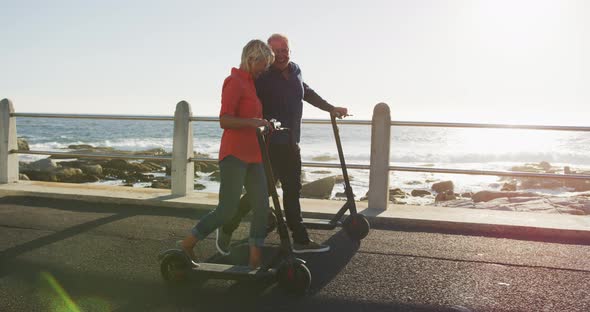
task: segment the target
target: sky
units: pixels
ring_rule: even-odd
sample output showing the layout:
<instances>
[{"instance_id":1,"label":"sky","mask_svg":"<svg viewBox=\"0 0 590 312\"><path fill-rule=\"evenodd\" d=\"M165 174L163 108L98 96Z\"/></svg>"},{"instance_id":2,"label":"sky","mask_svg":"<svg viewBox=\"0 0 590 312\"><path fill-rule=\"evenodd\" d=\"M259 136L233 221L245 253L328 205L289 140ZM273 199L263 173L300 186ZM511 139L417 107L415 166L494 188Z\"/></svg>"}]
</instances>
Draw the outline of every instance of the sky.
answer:
<instances>
[{"instance_id":1,"label":"sky","mask_svg":"<svg viewBox=\"0 0 590 312\"><path fill-rule=\"evenodd\" d=\"M382 101L390 106L392 120L545 124L588 126L590 107L590 5L587 1L547 0L417 0L235 1L26 1L0 0L0 97L11 99L17 112L99 114L173 115L176 103L182 100L189 101L194 116L218 116L222 83L232 67L238 67L242 48L251 39L265 39L273 33L283 33L290 38L293 61L301 66L305 82L333 105L347 107L355 119L371 119L374 106ZM327 114L306 103L303 118L327 118Z\"/></svg>"}]
</instances>

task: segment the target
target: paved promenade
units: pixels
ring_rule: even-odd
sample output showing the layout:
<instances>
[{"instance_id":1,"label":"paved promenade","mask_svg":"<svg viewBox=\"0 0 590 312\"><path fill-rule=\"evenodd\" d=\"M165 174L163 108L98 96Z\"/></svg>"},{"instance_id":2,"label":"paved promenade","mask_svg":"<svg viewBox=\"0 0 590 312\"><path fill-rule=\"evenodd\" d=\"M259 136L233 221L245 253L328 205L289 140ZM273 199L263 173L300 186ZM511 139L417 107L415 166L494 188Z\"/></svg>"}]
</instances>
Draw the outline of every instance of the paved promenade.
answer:
<instances>
[{"instance_id":1,"label":"paved promenade","mask_svg":"<svg viewBox=\"0 0 590 312\"><path fill-rule=\"evenodd\" d=\"M590 247L587 240L589 228L587 217L517 213L431 207L396 206L386 212L367 209L359 203L360 210L370 216L375 229L359 244L354 244L338 229L332 231L312 230L313 237L330 245L333 249L326 254L305 255L313 276L311 292L304 299L284 295L275 285L216 281L180 288L169 288L160 280L157 253L171 246L217 201L213 194L197 193L188 198L172 198L167 191L51 184L30 182L0 186L0 247L0 311L366 311L590 311ZM244 243L249 225L245 221L236 233L233 255L225 261L244 264L247 255ZM319 216L339 207L339 202L304 200L306 216ZM202 260L215 256L214 242L211 237L196 249ZM268 254L277 248L278 239L274 233L268 239Z\"/></svg>"}]
</instances>

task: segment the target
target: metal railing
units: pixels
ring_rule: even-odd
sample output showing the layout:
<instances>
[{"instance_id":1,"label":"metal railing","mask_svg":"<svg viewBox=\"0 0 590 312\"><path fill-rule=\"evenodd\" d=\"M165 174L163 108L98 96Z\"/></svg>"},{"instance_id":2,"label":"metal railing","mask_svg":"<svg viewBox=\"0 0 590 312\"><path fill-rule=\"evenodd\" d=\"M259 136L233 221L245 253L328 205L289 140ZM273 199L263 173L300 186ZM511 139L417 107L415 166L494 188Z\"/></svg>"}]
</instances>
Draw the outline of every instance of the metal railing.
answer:
<instances>
[{"instance_id":1,"label":"metal railing","mask_svg":"<svg viewBox=\"0 0 590 312\"><path fill-rule=\"evenodd\" d=\"M545 178L560 179L573 179L586 180L590 179L590 175L534 173L529 172L509 171L476 170L445 168L424 167L402 166L389 166L390 171L416 172L475 175L514 177ZM402 121L391 121L391 126L410 127L473 128L510 129L535 130L564 131L575 131L590 132L590 127L568 126L528 125L502 124L466 123L428 122ZM340 168L340 164L335 163L303 162L302 166L306 167L329 168ZM373 123L369 120L339 120L337 124L348 125L370 125ZM327 125L331 124L331 120L317 119L303 119L302 124L323 124ZM218 122L220 118L214 117L191 117L192 121ZM365 164L351 164L347 163L347 168L354 169L369 170L371 167ZM217 159L207 158L191 158L192 161L217 162Z\"/></svg>"},{"instance_id":2,"label":"metal railing","mask_svg":"<svg viewBox=\"0 0 590 312\"><path fill-rule=\"evenodd\" d=\"M533 173L528 172L508 171L475 170L444 168L400 166L389 166L389 171L416 172L495 176L564 179L572 179L585 180L590 179L590 175ZM400 121L391 121L391 126L416 127L469 128L513 129L534 130L567 131L575 131L590 132L590 127L567 126L528 125L506 124L464 123L432 122ZM12 113L10 117L37 118L85 119L114 120L174 121L174 116L125 115L81 114L22 113ZM172 156L159 156L99 153L77 153L71 152L11 150L10 153L37 155L65 156L104 159L114 158L119 159L141 159L170 161ZM341 168L339 163L303 162L302 166L306 167L327 168ZM362 125L366 126L372 124L371 120L340 120L337 124L346 125ZM219 117L189 117L190 121L205 122L219 122ZM320 119L303 119L302 124L330 124L330 120ZM362 164L347 164L347 168L366 170L370 169L370 165ZM211 158L193 157L188 161L218 162L218 159Z\"/></svg>"},{"instance_id":3,"label":"metal railing","mask_svg":"<svg viewBox=\"0 0 590 312\"><path fill-rule=\"evenodd\" d=\"M10 116L12 117L35 118L49 118L72 119L91 119L114 120L140 120L163 121L173 121L175 117L167 116L161 116L139 115L118 115L96 114L63 114L41 113L11 113Z\"/></svg>"},{"instance_id":4,"label":"metal railing","mask_svg":"<svg viewBox=\"0 0 590 312\"><path fill-rule=\"evenodd\" d=\"M495 171L424 167L400 166L389 166L389 171L420 172L455 174L521 177L542 178L585 179L590 179L590 175L560 174L547 174L512 171ZM590 127L567 126L528 125L506 124L464 123L434 122L399 121L391 121L391 126L418 127L475 128L510 129L537 130L564 131L575 131L590 132ZM11 117L42 118L83 119L118 120L172 121L175 117L169 116L126 115L80 114L21 113L12 113ZM109 158L130 159L171 160L171 156L153 156L143 155L80 153L66 152L11 150L11 153L38 155L67 156L103 159ZM321 168L340 168L340 164L313 162L304 162L301 166ZM371 120L340 120L337 124L348 125L372 125ZM219 117L189 117L190 121L207 122L219 122ZM320 119L303 119L302 124L330 124L330 120ZM370 165L358 164L347 164L347 168L366 170L370 169ZM196 157L188 159L191 161L216 162L219 159Z\"/></svg>"},{"instance_id":5,"label":"metal railing","mask_svg":"<svg viewBox=\"0 0 590 312\"><path fill-rule=\"evenodd\" d=\"M373 127L371 141L372 151L370 165L364 164L346 164L349 169L371 170L370 179L374 176L380 176L370 183L370 188L383 184L388 188L388 180L383 175L393 171L438 173L449 174L478 175L538 178L571 180L590 180L590 175L576 174L558 174L509 171L473 170L450 168L395 166L389 165L389 153L391 126L408 127L484 128L562 131L579 131L590 132L590 127L567 126L527 125L501 124L468 123L428 122L402 121L391 121L388 106L382 102L375 107L373 120L339 120L338 125L357 125ZM105 120L174 121L175 125L173 144L183 151L171 156L159 156L128 154L89 153L71 152L41 151L36 150L27 151L14 148L3 151L0 147L1 156L8 158L13 154L50 155L54 156L78 158L95 158L138 159L171 161L173 167L181 168L183 162L191 164L198 161L211 162L219 161L212 158L192 157L192 129L191 122L219 122L219 117L196 117L190 115L190 105L183 101L177 105L175 116L117 115L85 114L20 113L15 113L9 100L2 100L2 119L10 119L15 117L28 118L98 119ZM180 189L176 194L181 194L193 188L189 185L190 177L175 177L173 172L173 194L175 184L183 184L184 190ZM340 168L340 163L303 162L302 165L306 167L329 168ZM331 120L317 119L303 119L303 124L330 124ZM382 190L378 190L379 195L372 195L380 198L379 205L387 204L387 194ZM373 145L380 145L384 157L373 157ZM186 166L176 174L189 175L192 170ZM1 129L5 133L10 133L9 125ZM177 137L177 128L178 124L180 133ZM371 207L371 196L368 203ZM6 161L14 163L14 159ZM372 136L382 136L376 139ZM377 113L378 107L382 112ZM380 131L381 135L375 133Z\"/></svg>"}]
</instances>

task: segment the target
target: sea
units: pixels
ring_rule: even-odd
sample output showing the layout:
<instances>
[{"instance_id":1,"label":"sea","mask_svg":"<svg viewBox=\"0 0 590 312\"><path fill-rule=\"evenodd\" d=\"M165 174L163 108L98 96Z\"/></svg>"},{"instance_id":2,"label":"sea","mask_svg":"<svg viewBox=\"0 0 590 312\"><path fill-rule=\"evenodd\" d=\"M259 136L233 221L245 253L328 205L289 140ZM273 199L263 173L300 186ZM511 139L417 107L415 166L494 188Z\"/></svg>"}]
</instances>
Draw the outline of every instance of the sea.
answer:
<instances>
[{"instance_id":1,"label":"sea","mask_svg":"<svg viewBox=\"0 0 590 312\"><path fill-rule=\"evenodd\" d=\"M557 173L562 173L563 167L568 166L576 170L590 171L590 132L534 130L454 128L391 126L390 165L397 166L486 170L509 170L513 167L545 161L558 168ZM99 147L111 147L119 150L134 151L161 148L168 152L172 151L173 121L103 120L17 117L17 135L27 140L31 150L56 151L68 151L68 146L74 144L87 144ZM457 193L485 190L499 190L504 183L501 178L492 176L403 172L390 172L390 188L399 188L409 193L413 190L429 190L434 182L449 180L453 181ZM329 124L303 124L300 146L304 162L338 163L338 156L333 131ZM370 164L371 126L339 124L339 128L346 164ZM217 122L199 121L193 123L195 151L217 159L222 130ZM365 195L369 185L369 170L349 170L352 188L357 199ZM304 167L304 181L310 182L327 176L341 174L340 169ZM201 192L217 192L220 184L209 180L207 174L200 174L195 182L206 186ZM574 195L569 188L528 190L550 195ZM405 201L409 204L429 204L433 198L410 197ZM38 155L19 155L21 161L30 162L46 157ZM343 185L337 184L331 196L343 191ZM100 181L106 184L122 184L122 181ZM146 187L143 183L135 187Z\"/></svg>"}]
</instances>

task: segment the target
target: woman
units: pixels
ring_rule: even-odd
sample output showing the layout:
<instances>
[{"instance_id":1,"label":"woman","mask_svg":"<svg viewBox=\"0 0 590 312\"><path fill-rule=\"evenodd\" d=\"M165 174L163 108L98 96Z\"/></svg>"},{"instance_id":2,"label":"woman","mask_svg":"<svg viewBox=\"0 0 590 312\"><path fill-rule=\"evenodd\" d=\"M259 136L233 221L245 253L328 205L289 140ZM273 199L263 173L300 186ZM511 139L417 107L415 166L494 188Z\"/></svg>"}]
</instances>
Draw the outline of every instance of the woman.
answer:
<instances>
[{"instance_id":1,"label":"woman","mask_svg":"<svg viewBox=\"0 0 590 312\"><path fill-rule=\"evenodd\" d=\"M250 228L250 236L249 240L250 250L249 266L254 269L261 265L262 254L261 250L266 234L267 213L269 208L267 184L256 134L256 127L268 125L267 121L263 119L261 103L257 97L254 83L255 79L273 63L274 55L272 51L262 40L252 40L243 48L240 68L232 68L230 76L226 78L223 84L220 117L220 125L224 130L221 141L219 156L219 164L221 177L218 206L201 220L181 243L182 248L195 264L196 258L193 249L197 242L202 240L219 227L229 220L237 211L243 186L249 194L256 194L250 201L251 208L256 206Z\"/></svg>"}]
</instances>

